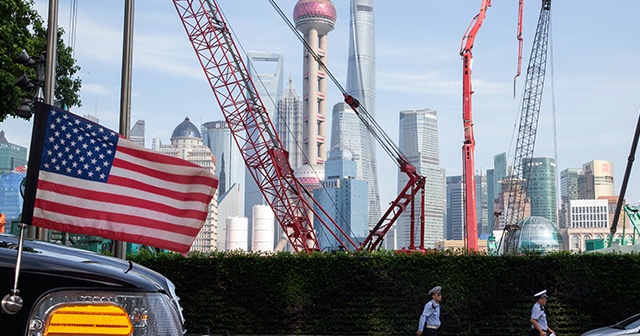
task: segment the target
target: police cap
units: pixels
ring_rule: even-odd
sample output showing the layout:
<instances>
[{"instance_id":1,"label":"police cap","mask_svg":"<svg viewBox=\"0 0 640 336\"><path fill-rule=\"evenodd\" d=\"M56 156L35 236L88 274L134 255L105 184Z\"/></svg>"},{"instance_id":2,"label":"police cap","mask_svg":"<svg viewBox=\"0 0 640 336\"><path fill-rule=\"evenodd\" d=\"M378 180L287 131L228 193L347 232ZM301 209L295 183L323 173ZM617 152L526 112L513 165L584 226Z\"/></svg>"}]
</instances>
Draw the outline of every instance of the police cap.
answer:
<instances>
[{"instance_id":1,"label":"police cap","mask_svg":"<svg viewBox=\"0 0 640 336\"><path fill-rule=\"evenodd\" d=\"M535 294L534 297L537 298L543 297L545 298L549 297L547 295L547 290L542 290L544 291L541 291Z\"/></svg>"}]
</instances>

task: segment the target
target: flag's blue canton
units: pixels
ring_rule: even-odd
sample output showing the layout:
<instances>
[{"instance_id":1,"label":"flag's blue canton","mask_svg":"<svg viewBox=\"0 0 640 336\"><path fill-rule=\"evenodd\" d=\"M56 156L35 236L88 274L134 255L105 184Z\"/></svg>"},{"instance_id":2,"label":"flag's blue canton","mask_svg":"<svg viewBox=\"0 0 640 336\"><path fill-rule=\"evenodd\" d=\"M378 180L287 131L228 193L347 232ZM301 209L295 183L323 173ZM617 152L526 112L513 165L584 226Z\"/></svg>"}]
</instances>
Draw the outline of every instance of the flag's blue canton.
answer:
<instances>
[{"instance_id":1,"label":"flag's blue canton","mask_svg":"<svg viewBox=\"0 0 640 336\"><path fill-rule=\"evenodd\" d=\"M116 151L118 134L109 129L76 116L70 113L55 109L51 109L49 114L40 167L41 170L62 174L72 177L101 182L106 182L108 178Z\"/></svg>"}]
</instances>

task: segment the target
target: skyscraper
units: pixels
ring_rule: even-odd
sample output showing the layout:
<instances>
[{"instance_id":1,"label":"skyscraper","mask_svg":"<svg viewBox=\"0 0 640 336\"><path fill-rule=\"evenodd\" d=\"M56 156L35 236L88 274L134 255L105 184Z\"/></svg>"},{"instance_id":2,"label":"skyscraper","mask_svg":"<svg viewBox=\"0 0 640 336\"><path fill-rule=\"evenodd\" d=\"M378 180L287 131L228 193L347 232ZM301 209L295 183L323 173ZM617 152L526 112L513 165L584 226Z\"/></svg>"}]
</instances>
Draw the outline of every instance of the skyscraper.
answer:
<instances>
[{"instance_id":1,"label":"skyscraper","mask_svg":"<svg viewBox=\"0 0 640 336\"><path fill-rule=\"evenodd\" d=\"M219 189L219 194L222 195L232 186L236 183L241 192L245 190L244 183L245 176L244 175L245 165L237 145L225 120L207 122L202 125L202 140L203 144L210 148L211 151L216 158L216 171L220 180ZM243 210L244 198L240 197L239 201ZM230 216L241 216L244 214L240 213L234 213ZM224 221L225 217L220 220Z\"/></svg>"},{"instance_id":2,"label":"skyscraper","mask_svg":"<svg viewBox=\"0 0 640 336\"><path fill-rule=\"evenodd\" d=\"M202 144L202 140L201 135L197 127L187 118L177 126L172 133L170 145L162 145L157 149L161 152L171 156L178 157L201 166L209 170L215 174L215 158L208 147ZM209 206L209 212L203 226L192 244L191 251L210 252L215 251L217 244L217 224L218 202L218 192L217 190Z\"/></svg>"},{"instance_id":3,"label":"skyscraper","mask_svg":"<svg viewBox=\"0 0 640 336\"><path fill-rule=\"evenodd\" d=\"M399 146L409 162L414 165L420 175L425 176L425 232L424 237L425 247L433 247L435 242L443 239L444 235L445 180L444 171L440 166L439 157L439 147L437 117L437 110L426 108L428 109L400 111L399 133L400 135ZM411 216L409 211L404 211L396 223L396 248L408 248L411 242L410 238L411 234L410 225ZM406 185L408 178L405 174L400 172L398 176L398 193ZM416 248L420 243L420 228L417 224L415 228ZM419 214L416 210L414 222L419 223Z\"/></svg>"},{"instance_id":4,"label":"skyscraper","mask_svg":"<svg viewBox=\"0 0 640 336\"><path fill-rule=\"evenodd\" d=\"M475 176L476 186L476 199L477 229L479 238L481 234L486 234L490 233L489 227L490 228L488 220L489 215L488 210L488 181L486 172L481 171Z\"/></svg>"},{"instance_id":5,"label":"skyscraper","mask_svg":"<svg viewBox=\"0 0 640 336\"><path fill-rule=\"evenodd\" d=\"M296 92L290 77L283 96L278 101L277 110L278 116L276 122L276 129L284 147L289 153L289 161L291 166L294 170L301 166L303 162L302 144L303 134L303 120L302 101L300 97Z\"/></svg>"},{"instance_id":6,"label":"skyscraper","mask_svg":"<svg viewBox=\"0 0 640 336\"><path fill-rule=\"evenodd\" d=\"M129 139L133 142L142 146L143 147L145 147L145 121L140 119L136 121L136 122L131 129L129 133Z\"/></svg>"},{"instance_id":7,"label":"skyscraper","mask_svg":"<svg viewBox=\"0 0 640 336\"><path fill-rule=\"evenodd\" d=\"M531 208L531 216L538 216L546 218L557 226L556 174L556 168L555 159L550 157L535 157L524 162L525 165L528 165L530 170L527 194L530 200Z\"/></svg>"},{"instance_id":8,"label":"skyscraper","mask_svg":"<svg viewBox=\"0 0 640 336\"><path fill-rule=\"evenodd\" d=\"M356 178L356 165L349 150L335 148L331 150L329 159L325 162L325 179L321 182L323 187L314 191L314 197L320 205L335 221L338 226L354 241L362 242L369 232L367 221L368 215L366 211L367 207L367 186L365 181ZM326 231L318 221L315 225L320 247L332 250L338 249L339 245L335 238ZM346 240L338 230L334 230L342 242Z\"/></svg>"},{"instance_id":9,"label":"skyscraper","mask_svg":"<svg viewBox=\"0 0 640 336\"><path fill-rule=\"evenodd\" d=\"M579 168L567 168L560 173L561 202L560 216L559 221L559 228L565 228L569 226L569 201L579 199L579 189L578 185L579 177L582 176L582 170Z\"/></svg>"},{"instance_id":10,"label":"skyscraper","mask_svg":"<svg viewBox=\"0 0 640 336\"><path fill-rule=\"evenodd\" d=\"M465 237L464 232L465 228L464 215L464 182L461 175L446 176L446 230L445 239L461 240ZM476 207L478 230L478 235L490 233L491 229L488 225L488 211L487 174L480 174L476 176Z\"/></svg>"},{"instance_id":11,"label":"skyscraper","mask_svg":"<svg viewBox=\"0 0 640 336\"><path fill-rule=\"evenodd\" d=\"M495 187L496 189L495 176L495 169L489 169L486 171L487 187L487 214L488 230L487 234L491 232L494 226L494 201L496 197L497 193Z\"/></svg>"},{"instance_id":12,"label":"skyscraper","mask_svg":"<svg viewBox=\"0 0 640 336\"><path fill-rule=\"evenodd\" d=\"M615 196L614 183L614 171L613 162L602 160L593 160L582 165L583 174L586 178L586 199L597 199L601 196Z\"/></svg>"},{"instance_id":13,"label":"skyscraper","mask_svg":"<svg viewBox=\"0 0 640 336\"><path fill-rule=\"evenodd\" d=\"M346 89L347 93L356 98L371 116L375 118L375 39L374 0L350 0L350 27L349 50ZM353 157L358 166L358 177L368 182L369 227L373 227L381 217L380 201L377 177L375 145L372 135L355 115L351 108L343 103L334 105L332 127L331 148L338 147L347 148L353 153Z\"/></svg>"},{"instance_id":14,"label":"skyscraper","mask_svg":"<svg viewBox=\"0 0 640 336\"><path fill-rule=\"evenodd\" d=\"M240 185L235 183L228 187L226 192L222 193L219 188L218 212L217 235L217 241L216 246L218 251L223 251L227 249L227 229L226 225L229 218L242 218L242 212L241 201L242 197ZM223 182L221 178L219 182Z\"/></svg>"},{"instance_id":15,"label":"skyscraper","mask_svg":"<svg viewBox=\"0 0 640 336\"><path fill-rule=\"evenodd\" d=\"M23 207L23 198L21 194L21 184L26 177L26 166L20 166L23 167L11 172L0 174L0 210L6 217L5 232L11 232L12 225L12 221L17 220L21 215ZM1 229L0 233L4 233Z\"/></svg>"},{"instance_id":16,"label":"skyscraper","mask_svg":"<svg viewBox=\"0 0 640 336\"><path fill-rule=\"evenodd\" d=\"M252 79L264 106L272 119L276 116L276 105L279 98L282 94L283 88L283 78L282 74L284 65L284 54L280 52L252 51L247 51L247 66Z\"/></svg>"},{"instance_id":17,"label":"skyscraper","mask_svg":"<svg viewBox=\"0 0 640 336\"><path fill-rule=\"evenodd\" d=\"M16 168L27 164L27 148L15 144L9 143L5 136L5 133L2 129L0 132L0 173L6 173L10 172Z\"/></svg>"},{"instance_id":18,"label":"skyscraper","mask_svg":"<svg viewBox=\"0 0 640 336\"><path fill-rule=\"evenodd\" d=\"M494 155L494 169L490 172L492 177L491 179L493 184L489 186L490 192L488 195L488 200L489 206L488 215L490 224L489 231L491 231L495 228L502 227L505 225L499 221L504 221L502 212L503 208L502 206L495 207L500 203L499 201L503 189L502 185L502 181L508 174L510 169L507 165L507 159L506 152ZM496 218L496 214L498 214L499 218Z\"/></svg>"},{"instance_id":19,"label":"skyscraper","mask_svg":"<svg viewBox=\"0 0 640 336\"><path fill-rule=\"evenodd\" d=\"M463 185L462 176L459 175L455 176L446 176L446 232L445 239L452 240L460 240L464 238L464 206Z\"/></svg>"},{"instance_id":20,"label":"skyscraper","mask_svg":"<svg viewBox=\"0 0 640 336\"><path fill-rule=\"evenodd\" d=\"M276 103L281 95L283 88L283 79L282 74L284 61L284 57L283 53L277 52L249 51L247 54L247 64L249 71L251 77L262 102L272 121L276 119ZM253 206L258 205L267 204L260 189L253 178L248 169L245 168L245 183L244 214L248 217L249 233L252 229L252 220ZM251 237L249 237L249 247L251 243Z\"/></svg>"}]
</instances>

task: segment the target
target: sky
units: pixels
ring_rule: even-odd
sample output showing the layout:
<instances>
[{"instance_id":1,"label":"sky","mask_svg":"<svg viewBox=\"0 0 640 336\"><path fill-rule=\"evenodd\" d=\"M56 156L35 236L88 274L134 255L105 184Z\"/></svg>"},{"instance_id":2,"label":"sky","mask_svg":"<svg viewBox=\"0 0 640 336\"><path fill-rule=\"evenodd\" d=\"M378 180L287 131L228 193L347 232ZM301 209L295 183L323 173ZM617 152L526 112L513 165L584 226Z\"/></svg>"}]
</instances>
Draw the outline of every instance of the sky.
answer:
<instances>
[{"instance_id":1,"label":"sky","mask_svg":"<svg viewBox=\"0 0 640 336\"><path fill-rule=\"evenodd\" d=\"M636 66L640 47L636 41L640 28L637 23L640 0L553 0L551 7L551 43L534 156L557 158L558 173L567 168L581 168L584 163L594 160L608 160L614 162L616 194L620 189L640 111L640 67ZM448 175L461 175L463 132L462 109L462 61L459 54L462 37L481 5L481 0L378 0L375 4L376 36L376 120L397 144L399 111L432 107L438 111L440 163ZM147 148L155 137L167 144L174 128L187 117L195 124L224 119L171 1L167 0L136 0L135 5L131 124L140 119L145 120ZM522 90L540 9L540 1L525 0L523 31L524 41L522 74L517 80L515 98L514 87L518 53L516 36L518 1L494 0L475 41L472 72L476 170L492 169L494 155L507 152L512 163ZM119 122L124 0L98 1L78 0L74 54L80 69L82 107L72 109L76 114L97 116L103 125L118 131ZM285 53L284 76L291 77L298 93L302 91L302 45L267 0L218 0L219 5L235 34L238 47L244 51L276 51ZM329 35L327 67L345 87L346 82L349 24L349 0L334 0L338 15L335 28ZM379 150L377 156L382 208L396 197L397 168L394 159ZM32 122L8 119L0 125L8 141L28 148ZM640 167L631 173L626 196L628 203L640 203ZM59 26L70 32L72 0L59 0ZM329 107L342 100L340 91L330 82L328 96ZM276 0L277 5L291 18L296 0ZM36 9L47 20L49 0L35 0ZM70 44L69 34L63 38Z\"/></svg>"}]
</instances>

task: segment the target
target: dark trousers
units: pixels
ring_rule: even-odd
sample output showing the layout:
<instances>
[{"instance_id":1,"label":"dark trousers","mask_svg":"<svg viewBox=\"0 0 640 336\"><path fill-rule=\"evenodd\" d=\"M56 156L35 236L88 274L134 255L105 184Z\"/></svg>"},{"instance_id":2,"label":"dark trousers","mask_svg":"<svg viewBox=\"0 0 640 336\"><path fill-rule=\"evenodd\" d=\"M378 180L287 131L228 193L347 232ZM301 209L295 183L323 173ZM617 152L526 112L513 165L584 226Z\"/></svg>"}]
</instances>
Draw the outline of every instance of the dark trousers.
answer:
<instances>
[{"instance_id":1,"label":"dark trousers","mask_svg":"<svg viewBox=\"0 0 640 336\"><path fill-rule=\"evenodd\" d=\"M432 329L424 327L422 335L425 336L437 336L438 334L438 330L436 329Z\"/></svg>"},{"instance_id":2,"label":"dark trousers","mask_svg":"<svg viewBox=\"0 0 640 336\"><path fill-rule=\"evenodd\" d=\"M540 335L538 330L534 328L532 330L531 328L528 335L531 336L538 336Z\"/></svg>"}]
</instances>

